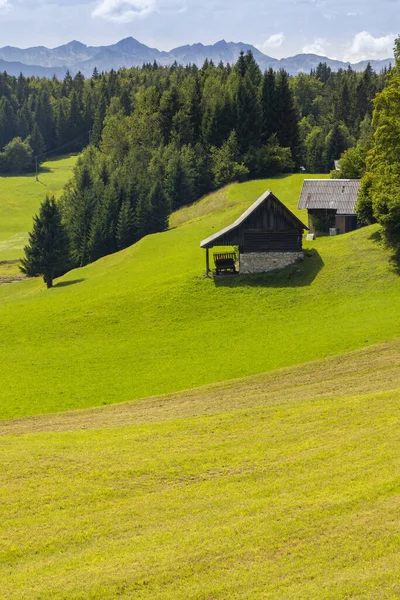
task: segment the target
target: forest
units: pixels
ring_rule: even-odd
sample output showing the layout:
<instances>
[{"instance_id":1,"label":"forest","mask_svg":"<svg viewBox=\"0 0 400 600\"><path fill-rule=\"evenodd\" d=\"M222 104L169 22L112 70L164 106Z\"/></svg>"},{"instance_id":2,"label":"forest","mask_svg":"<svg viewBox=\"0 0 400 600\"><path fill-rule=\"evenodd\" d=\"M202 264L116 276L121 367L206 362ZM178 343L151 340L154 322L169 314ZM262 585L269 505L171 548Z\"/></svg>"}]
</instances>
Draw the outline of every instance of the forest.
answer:
<instances>
[{"instance_id":1,"label":"forest","mask_svg":"<svg viewBox=\"0 0 400 600\"><path fill-rule=\"evenodd\" d=\"M65 190L60 205L70 244L72 266L81 266L133 243L145 235L166 229L169 213L180 206L192 203L204 194L231 182L264 177L305 168L309 172L330 172L334 162L345 150L367 145L371 133L372 99L385 88L387 72L376 73L368 66L362 74L351 70L334 72L323 63L312 73L289 77L285 70L275 73L272 69L262 73L252 54L242 54L235 66L207 62L201 67L159 67L156 63L104 74L96 71L88 81L79 73L74 77L69 74L61 81L0 75L0 171L13 173L32 170L46 156L83 151L73 178Z\"/></svg>"}]
</instances>

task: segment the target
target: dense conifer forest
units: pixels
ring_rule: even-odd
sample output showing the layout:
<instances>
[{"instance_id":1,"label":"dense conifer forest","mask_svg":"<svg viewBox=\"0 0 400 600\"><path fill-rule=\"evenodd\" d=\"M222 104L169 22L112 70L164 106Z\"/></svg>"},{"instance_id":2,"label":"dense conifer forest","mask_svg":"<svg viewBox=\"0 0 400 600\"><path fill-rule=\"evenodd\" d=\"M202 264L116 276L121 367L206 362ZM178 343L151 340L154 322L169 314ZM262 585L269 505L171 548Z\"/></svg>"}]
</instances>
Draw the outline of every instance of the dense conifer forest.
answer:
<instances>
[{"instance_id":1,"label":"dense conifer forest","mask_svg":"<svg viewBox=\"0 0 400 600\"><path fill-rule=\"evenodd\" d=\"M33 169L46 156L84 150L72 180L65 190L61 203L63 218L69 234L73 265L84 265L104 255L126 247L147 234L165 229L170 211L194 201L202 195L227 183L298 170L302 165L308 172L329 172L342 152L369 138L371 130L372 98L385 87L386 73L375 74L369 66L362 74L351 70L335 72L322 63L313 73L289 77L285 71L262 73L252 54L242 55L235 66L206 62L201 70L194 66L161 68L156 64L104 74L95 71L88 81L79 72L74 78L68 73L63 81L0 75L0 172L19 172Z\"/></svg>"}]
</instances>

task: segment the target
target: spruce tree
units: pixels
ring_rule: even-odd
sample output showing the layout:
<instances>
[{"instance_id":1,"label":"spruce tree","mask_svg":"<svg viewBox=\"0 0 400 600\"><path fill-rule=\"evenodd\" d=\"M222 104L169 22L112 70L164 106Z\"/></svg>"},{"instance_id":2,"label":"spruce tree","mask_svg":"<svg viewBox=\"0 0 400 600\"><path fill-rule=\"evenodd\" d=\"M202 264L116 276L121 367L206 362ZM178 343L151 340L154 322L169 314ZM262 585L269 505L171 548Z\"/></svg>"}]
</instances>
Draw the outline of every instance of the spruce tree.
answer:
<instances>
[{"instance_id":1,"label":"spruce tree","mask_svg":"<svg viewBox=\"0 0 400 600\"><path fill-rule=\"evenodd\" d=\"M20 268L22 272L31 277L38 276L42 276L47 288L52 288L54 278L62 275L68 270L69 264L69 244L66 230L61 221L61 214L54 197L46 197L39 210L39 214L34 217L34 223L32 231L29 235L29 244L24 248L25 258L21 260Z\"/></svg>"},{"instance_id":2,"label":"spruce tree","mask_svg":"<svg viewBox=\"0 0 400 600\"><path fill-rule=\"evenodd\" d=\"M47 149L54 147L54 131L55 133L53 111L48 92L44 90L40 93L37 104L34 116Z\"/></svg>"},{"instance_id":3,"label":"spruce tree","mask_svg":"<svg viewBox=\"0 0 400 600\"><path fill-rule=\"evenodd\" d=\"M333 127L326 138L325 147L325 169L328 171L334 168L334 160L339 159L342 153L347 149L348 145L347 140L339 123L335 123Z\"/></svg>"},{"instance_id":4,"label":"spruce tree","mask_svg":"<svg viewBox=\"0 0 400 600\"><path fill-rule=\"evenodd\" d=\"M278 73L276 93L277 97L277 105L278 109L277 114L276 128L279 144L283 147L289 147L292 153L292 157L297 167L299 160L299 148L300 144L299 135L299 121L297 112L294 101L293 94L289 85L289 77L286 71L282 70Z\"/></svg>"},{"instance_id":5,"label":"spruce tree","mask_svg":"<svg viewBox=\"0 0 400 600\"><path fill-rule=\"evenodd\" d=\"M271 67L270 69L266 71L263 77L261 93L261 108L262 114L261 137L263 143L267 143L269 139L277 130L277 102L275 80L275 73Z\"/></svg>"},{"instance_id":6,"label":"spruce tree","mask_svg":"<svg viewBox=\"0 0 400 600\"><path fill-rule=\"evenodd\" d=\"M119 213L116 231L116 237L118 249L121 250L128 247L134 243L136 236L136 231L133 212L129 200L125 199L122 204Z\"/></svg>"},{"instance_id":7,"label":"spruce tree","mask_svg":"<svg viewBox=\"0 0 400 600\"><path fill-rule=\"evenodd\" d=\"M65 146L69 139L70 133L69 125L67 120L68 106L64 105L67 101L62 98L58 102L55 114L55 129L57 145L59 148Z\"/></svg>"},{"instance_id":8,"label":"spruce tree","mask_svg":"<svg viewBox=\"0 0 400 600\"><path fill-rule=\"evenodd\" d=\"M32 132L27 139L27 143L28 142L31 148L33 153L33 157L35 158L37 157L39 162L41 162L44 153L46 148L44 141L37 123L35 123L33 127Z\"/></svg>"},{"instance_id":9,"label":"spruce tree","mask_svg":"<svg viewBox=\"0 0 400 600\"><path fill-rule=\"evenodd\" d=\"M170 212L170 205L169 200L165 192L163 187L158 180L153 186L148 197L148 204L151 211L149 233L158 232L166 230L168 227L168 219Z\"/></svg>"}]
</instances>

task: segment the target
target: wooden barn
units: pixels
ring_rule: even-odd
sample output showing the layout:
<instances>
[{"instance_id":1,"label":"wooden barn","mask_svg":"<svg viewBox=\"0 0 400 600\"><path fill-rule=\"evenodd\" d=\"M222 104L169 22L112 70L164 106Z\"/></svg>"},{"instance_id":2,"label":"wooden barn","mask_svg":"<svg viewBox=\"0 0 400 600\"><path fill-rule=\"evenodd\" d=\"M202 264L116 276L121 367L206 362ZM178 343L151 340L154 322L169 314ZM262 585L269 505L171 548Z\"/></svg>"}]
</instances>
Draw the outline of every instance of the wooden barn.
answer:
<instances>
[{"instance_id":1,"label":"wooden barn","mask_svg":"<svg viewBox=\"0 0 400 600\"><path fill-rule=\"evenodd\" d=\"M308 209L308 225L311 232L316 233L328 234L332 228L337 233L345 233L357 229L358 224L356 210L356 206L360 184L360 180L340 179L306 179L304 182L298 206L299 209Z\"/></svg>"},{"instance_id":2,"label":"wooden barn","mask_svg":"<svg viewBox=\"0 0 400 600\"><path fill-rule=\"evenodd\" d=\"M241 215L234 223L209 237L201 242L200 246L206 250L206 274L210 273L210 263L209 250L215 248L219 249L225 247L236 248L238 255L234 252L225 252L221 250L214 251L214 262L217 275L224 271L237 272L237 266L239 262L239 273L244 274L265 272L285 267L303 258L302 242L303 232L308 229L269 189Z\"/></svg>"}]
</instances>

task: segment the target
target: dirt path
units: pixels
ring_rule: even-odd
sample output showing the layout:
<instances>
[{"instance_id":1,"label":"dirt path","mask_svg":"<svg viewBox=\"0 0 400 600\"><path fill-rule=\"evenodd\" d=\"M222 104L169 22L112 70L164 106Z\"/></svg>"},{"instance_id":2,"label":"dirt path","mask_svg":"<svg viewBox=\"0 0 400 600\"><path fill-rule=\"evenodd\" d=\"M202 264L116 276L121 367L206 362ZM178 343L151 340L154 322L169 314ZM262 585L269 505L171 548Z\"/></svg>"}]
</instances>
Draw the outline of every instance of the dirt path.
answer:
<instances>
[{"instance_id":1,"label":"dirt path","mask_svg":"<svg viewBox=\"0 0 400 600\"><path fill-rule=\"evenodd\" d=\"M19 259L17 260L6 260L0 261L0 285L7 284L27 279L27 276L23 275L24 274L18 272L18 267Z\"/></svg>"},{"instance_id":2,"label":"dirt path","mask_svg":"<svg viewBox=\"0 0 400 600\"><path fill-rule=\"evenodd\" d=\"M0 274L0 285L5 284L11 283L28 279L27 277L22 275L20 276L1 276Z\"/></svg>"},{"instance_id":3,"label":"dirt path","mask_svg":"<svg viewBox=\"0 0 400 600\"><path fill-rule=\"evenodd\" d=\"M248 409L304 400L332 399L345 396L350 397L374 393L380 394L386 392L400 393L400 339L373 346L347 354L247 378L225 382L183 392L102 407L17 419L0 421L0 436L40 433L49 433L121 427L215 414L222 412Z\"/></svg>"}]
</instances>

